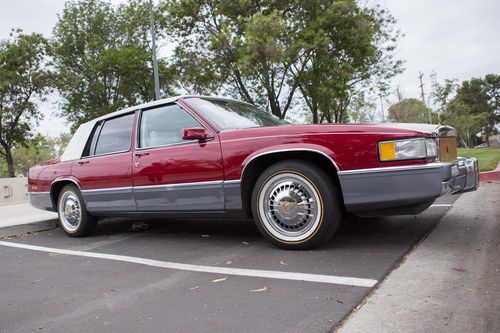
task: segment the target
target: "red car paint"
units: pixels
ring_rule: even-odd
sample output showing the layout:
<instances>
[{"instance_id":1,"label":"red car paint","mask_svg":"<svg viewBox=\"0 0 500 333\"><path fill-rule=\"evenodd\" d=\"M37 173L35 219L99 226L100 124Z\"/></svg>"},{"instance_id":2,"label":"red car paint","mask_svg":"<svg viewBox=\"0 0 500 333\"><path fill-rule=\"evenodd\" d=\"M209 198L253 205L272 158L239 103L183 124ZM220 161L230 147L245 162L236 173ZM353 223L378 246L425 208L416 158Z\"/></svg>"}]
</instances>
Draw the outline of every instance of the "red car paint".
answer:
<instances>
[{"instance_id":1,"label":"red car paint","mask_svg":"<svg viewBox=\"0 0 500 333\"><path fill-rule=\"evenodd\" d=\"M332 124L310 125L289 125L253 128L230 130L219 132L181 99L178 102L205 126L214 137L211 141L192 142L176 146L149 149L145 152L135 148L136 131L138 120L136 115L130 151L101 156L89 157L74 161L62 162L56 159L31 168L29 175L29 192L48 192L55 181L63 179L71 179L83 190L135 186L230 180L239 180L246 164L254 157L267 152L290 150L313 150L322 152L333 160L340 171L395 166L426 164L427 160L414 160L395 162L379 162L377 146L380 141L395 139L429 136L430 133L372 125L344 125Z\"/></svg>"}]
</instances>

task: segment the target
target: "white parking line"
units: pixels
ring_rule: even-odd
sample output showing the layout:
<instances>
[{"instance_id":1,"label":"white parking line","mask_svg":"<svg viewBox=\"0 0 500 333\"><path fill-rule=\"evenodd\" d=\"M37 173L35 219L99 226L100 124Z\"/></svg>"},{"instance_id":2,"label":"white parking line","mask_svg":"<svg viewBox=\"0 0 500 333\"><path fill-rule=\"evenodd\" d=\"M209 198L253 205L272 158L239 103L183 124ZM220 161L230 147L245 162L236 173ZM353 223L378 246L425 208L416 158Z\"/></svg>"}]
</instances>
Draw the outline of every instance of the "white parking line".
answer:
<instances>
[{"instance_id":1,"label":"white parking line","mask_svg":"<svg viewBox=\"0 0 500 333\"><path fill-rule=\"evenodd\" d=\"M450 207L453 205L451 204L433 204L429 207Z\"/></svg>"},{"instance_id":2,"label":"white parking line","mask_svg":"<svg viewBox=\"0 0 500 333\"><path fill-rule=\"evenodd\" d=\"M328 275L300 273L281 271L262 270L220 267L196 265L162 261L128 256L108 254L92 252L70 250L23 244L11 242L0 241L0 246L4 246L29 250L60 254L109 260L132 263L156 267L188 271L228 275L255 277L286 280L303 281L363 287L372 287L379 281L372 279L368 279Z\"/></svg>"}]
</instances>

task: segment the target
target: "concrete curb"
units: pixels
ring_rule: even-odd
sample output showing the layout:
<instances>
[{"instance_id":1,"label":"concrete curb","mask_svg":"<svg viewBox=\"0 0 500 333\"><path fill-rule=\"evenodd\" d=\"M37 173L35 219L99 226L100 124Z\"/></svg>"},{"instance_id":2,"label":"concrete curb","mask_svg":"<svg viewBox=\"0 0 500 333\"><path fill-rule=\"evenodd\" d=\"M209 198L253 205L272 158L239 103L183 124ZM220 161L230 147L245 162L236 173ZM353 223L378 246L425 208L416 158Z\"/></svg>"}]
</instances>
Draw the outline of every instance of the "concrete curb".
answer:
<instances>
[{"instance_id":1,"label":"concrete curb","mask_svg":"<svg viewBox=\"0 0 500 333\"><path fill-rule=\"evenodd\" d=\"M47 220L36 222L29 223L25 224L21 224L10 226L0 228L0 238L7 237L11 237L23 234L42 231L47 230L54 229L58 226L56 225L57 220L53 219L54 220Z\"/></svg>"}]
</instances>

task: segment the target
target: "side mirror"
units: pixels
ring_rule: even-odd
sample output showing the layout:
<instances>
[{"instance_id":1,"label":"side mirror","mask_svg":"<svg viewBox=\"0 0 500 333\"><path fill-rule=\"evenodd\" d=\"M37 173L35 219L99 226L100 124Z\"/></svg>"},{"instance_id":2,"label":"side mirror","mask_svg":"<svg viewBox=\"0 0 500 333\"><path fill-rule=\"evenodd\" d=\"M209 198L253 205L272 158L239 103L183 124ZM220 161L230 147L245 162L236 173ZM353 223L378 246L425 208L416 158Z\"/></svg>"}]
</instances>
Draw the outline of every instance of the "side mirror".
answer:
<instances>
[{"instance_id":1,"label":"side mirror","mask_svg":"<svg viewBox=\"0 0 500 333\"><path fill-rule=\"evenodd\" d=\"M183 134L182 139L185 140L196 140L205 141L210 140L214 138L213 134L212 134L202 127L193 127L191 128L184 128L183 130Z\"/></svg>"}]
</instances>

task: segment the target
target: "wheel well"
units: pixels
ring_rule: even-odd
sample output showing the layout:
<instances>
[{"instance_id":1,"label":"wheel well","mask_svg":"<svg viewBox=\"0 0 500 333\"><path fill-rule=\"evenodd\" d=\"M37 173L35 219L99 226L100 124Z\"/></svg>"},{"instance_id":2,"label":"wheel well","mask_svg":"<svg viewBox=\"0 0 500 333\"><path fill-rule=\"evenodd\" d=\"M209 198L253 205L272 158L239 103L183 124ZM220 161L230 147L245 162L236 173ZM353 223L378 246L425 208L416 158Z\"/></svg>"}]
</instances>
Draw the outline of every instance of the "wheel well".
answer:
<instances>
[{"instance_id":1,"label":"wheel well","mask_svg":"<svg viewBox=\"0 0 500 333\"><path fill-rule=\"evenodd\" d=\"M57 201L60 193L63 187L67 185L74 185L78 187L73 181L67 180L62 180L52 184L50 192L51 201L54 209L57 213Z\"/></svg>"},{"instance_id":2,"label":"wheel well","mask_svg":"<svg viewBox=\"0 0 500 333\"><path fill-rule=\"evenodd\" d=\"M280 152L263 155L252 160L249 163L245 168L244 173L242 176L242 183L241 185L243 210L248 217L252 217L251 201L251 197L254 185L259 177L265 169L274 164L286 160L302 160L306 162L311 163L321 168L333 180L340 190L340 186L336 168L330 159L322 154L310 151L292 151L290 152ZM342 204L343 207L343 199L342 192L340 191Z\"/></svg>"}]
</instances>

